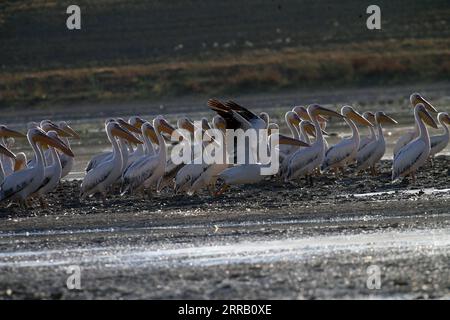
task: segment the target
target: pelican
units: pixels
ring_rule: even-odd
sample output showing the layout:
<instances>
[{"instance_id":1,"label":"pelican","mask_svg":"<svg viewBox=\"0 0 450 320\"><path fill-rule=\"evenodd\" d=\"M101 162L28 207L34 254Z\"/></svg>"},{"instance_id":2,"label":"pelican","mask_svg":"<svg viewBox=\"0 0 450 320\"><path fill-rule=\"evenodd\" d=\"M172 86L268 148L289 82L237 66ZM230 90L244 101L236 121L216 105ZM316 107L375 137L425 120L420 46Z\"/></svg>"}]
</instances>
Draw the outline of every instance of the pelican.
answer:
<instances>
[{"instance_id":1,"label":"pelican","mask_svg":"<svg viewBox=\"0 0 450 320\"><path fill-rule=\"evenodd\" d=\"M16 156L14 164L14 171L19 171L25 169L27 166L27 158L25 153L24 152L20 152L16 154Z\"/></svg>"},{"instance_id":2,"label":"pelican","mask_svg":"<svg viewBox=\"0 0 450 320\"><path fill-rule=\"evenodd\" d=\"M261 175L261 169L268 164L256 163L251 163L247 164L243 164L234 166L224 170L218 176L218 181L220 180L221 187L216 193L217 196L223 193L232 185L250 184L254 184L259 182L266 178L266 175ZM309 145L302 141L279 134L278 144L289 144L294 145L300 147L309 147ZM271 145L270 141L274 135L273 134L269 136L268 146Z\"/></svg>"},{"instance_id":3,"label":"pelican","mask_svg":"<svg viewBox=\"0 0 450 320\"><path fill-rule=\"evenodd\" d=\"M344 118L344 116L336 112L316 104L308 106L307 111L309 117L314 125L316 138L315 142L309 147L300 149L293 154L289 162L288 167L284 176L285 181L289 181L301 176L308 176L310 184L312 184L312 179L311 174L318 168L319 168L325 156L324 140L321 127L318 119L320 115L329 116L334 116Z\"/></svg>"},{"instance_id":4,"label":"pelican","mask_svg":"<svg viewBox=\"0 0 450 320\"><path fill-rule=\"evenodd\" d=\"M21 206L27 206L26 199L40 187L44 179L44 163L42 147L44 145L54 147L67 154L73 156L72 151L60 141L50 137L42 130L36 127L28 130L27 137L30 144L35 154L37 160L35 165L13 173L7 177L5 179L0 187L0 201L9 200L18 200Z\"/></svg>"},{"instance_id":5,"label":"pelican","mask_svg":"<svg viewBox=\"0 0 450 320\"><path fill-rule=\"evenodd\" d=\"M413 130L410 130L405 134L400 137L396 143L393 150L394 158L397 153L398 153L400 149L414 139L419 135L419 129L417 125L417 122L415 122L415 126ZM414 108L418 103L422 103L429 112L436 113L438 112L430 102L429 102L422 96L418 93L413 93L410 97L410 102L412 107Z\"/></svg>"},{"instance_id":6,"label":"pelican","mask_svg":"<svg viewBox=\"0 0 450 320\"><path fill-rule=\"evenodd\" d=\"M103 162L112 160L114 155L114 151L108 151L97 155L92 158L88 163L85 169L86 173L95 168ZM130 133L135 133L140 134L141 130L134 126L124 121L123 119L119 118L116 120L112 119L114 118L110 118L105 121L105 125L111 122L115 121L119 125ZM126 158L128 164L128 157L129 153L128 148L126 144L122 142L119 145L122 153Z\"/></svg>"},{"instance_id":7,"label":"pelican","mask_svg":"<svg viewBox=\"0 0 450 320\"><path fill-rule=\"evenodd\" d=\"M35 192L30 197L36 197L40 200L41 207L45 208L48 207L48 203L44 199L44 195L55 190L61 179L62 175L62 166L60 156L53 146L48 149L51 155L51 161L44 169L44 178L41 184ZM55 131L48 131L47 136L57 141L61 144L66 146L70 151L70 147L67 146L62 139L60 139ZM63 153L69 157L74 157L69 154Z\"/></svg>"},{"instance_id":8,"label":"pelican","mask_svg":"<svg viewBox=\"0 0 450 320\"><path fill-rule=\"evenodd\" d=\"M14 160L16 159L16 157L9 149L4 146L0 144L0 155L8 157ZM0 162L0 184L2 184L5 178L5 174L3 168L2 162Z\"/></svg>"},{"instance_id":9,"label":"pelican","mask_svg":"<svg viewBox=\"0 0 450 320\"><path fill-rule=\"evenodd\" d=\"M430 156L432 157L438 153L445 149L449 142L449 129L446 125L450 125L450 117L448 113L446 112L442 112L440 113L439 113L437 118L439 123L442 127L444 130L444 134L440 135L431 136L430 139L431 148L430 152Z\"/></svg>"},{"instance_id":10,"label":"pelican","mask_svg":"<svg viewBox=\"0 0 450 320\"><path fill-rule=\"evenodd\" d=\"M428 131L425 125L426 124L434 128L438 128L437 124L428 112L426 106L420 103L415 106L414 113L416 125L419 130L419 136L400 149L394 157L392 175L392 181L396 180L400 177L410 175L412 178L414 184L416 180L416 170L422 166L426 161L430 154L431 147L430 146L430 140Z\"/></svg>"},{"instance_id":11,"label":"pelican","mask_svg":"<svg viewBox=\"0 0 450 320\"><path fill-rule=\"evenodd\" d=\"M207 187L211 190L215 189L215 184L217 179L217 175L229 167L226 150L226 122L221 116L217 115L212 120L214 129L220 130L222 137L223 144L220 149L223 151L222 163L214 163L207 166L203 168L203 172L195 179L187 192L188 195L192 195L204 188Z\"/></svg>"},{"instance_id":12,"label":"pelican","mask_svg":"<svg viewBox=\"0 0 450 320\"><path fill-rule=\"evenodd\" d=\"M20 138L24 138L27 137L23 134L17 131L11 129L4 125L0 125L0 144L8 148L8 139L17 137ZM0 161L2 165L3 169L3 173L5 177L9 175L14 171L13 168L13 162L11 158L1 153L0 157Z\"/></svg>"},{"instance_id":13,"label":"pelican","mask_svg":"<svg viewBox=\"0 0 450 320\"><path fill-rule=\"evenodd\" d=\"M76 139L80 139L80 138L79 134L68 125L66 121L61 121L58 123L58 127L62 130L67 133L60 136L62 141L64 142L66 146L70 148L70 144L69 137ZM59 155L59 156L62 168L61 177L62 178L66 177L72 169L73 167L74 161L74 157L71 157L63 153Z\"/></svg>"},{"instance_id":14,"label":"pelican","mask_svg":"<svg viewBox=\"0 0 450 320\"><path fill-rule=\"evenodd\" d=\"M356 158L357 162L356 170L359 171L364 170L370 167L371 169L372 175L376 175L376 163L378 163L385 154L386 148L384 136L382 126L382 124L397 124L397 121L388 116L383 112L380 111L375 113L374 119L375 125L378 133L375 138L376 139L366 144L359 150Z\"/></svg>"},{"instance_id":15,"label":"pelican","mask_svg":"<svg viewBox=\"0 0 450 320\"><path fill-rule=\"evenodd\" d=\"M92 169L88 171L81 185L80 199L84 199L88 196L100 193L104 201L105 201L107 189L121 176L122 172L123 158L119 144L116 139L116 137L124 139L136 144L143 143L134 136L127 130L121 127L118 122L111 121L106 124L106 130L107 136L113 147L113 153L111 158L105 159Z\"/></svg>"},{"instance_id":16,"label":"pelican","mask_svg":"<svg viewBox=\"0 0 450 320\"><path fill-rule=\"evenodd\" d=\"M373 141L375 141L377 137L376 135L375 128L372 126L368 126L369 131L369 135L367 136L360 136L360 142L358 150L358 156L359 154L361 149L362 149L368 144ZM367 111L363 113L363 117L371 123L375 123L375 115L373 112Z\"/></svg>"},{"instance_id":17,"label":"pelican","mask_svg":"<svg viewBox=\"0 0 450 320\"><path fill-rule=\"evenodd\" d=\"M301 119L300 118L296 113L292 111L288 111L285 115L285 121L291 133L291 137L295 139L299 140L300 138L298 130ZM296 147L292 145L285 144L279 146L279 150L280 162L283 162L283 160L295 151L296 151Z\"/></svg>"},{"instance_id":18,"label":"pelican","mask_svg":"<svg viewBox=\"0 0 450 320\"><path fill-rule=\"evenodd\" d=\"M174 130L163 118L156 118L154 121L154 128L149 122L142 124L142 133L148 147L150 147L152 142L149 140L157 138L158 150L158 154L150 153L131 164L126 170L123 175L123 184L121 189L123 194L129 191L133 192L144 187L151 187L164 175L166 164L166 144L162 134L163 130L168 133Z\"/></svg>"},{"instance_id":19,"label":"pelican","mask_svg":"<svg viewBox=\"0 0 450 320\"><path fill-rule=\"evenodd\" d=\"M325 158L321 166L321 170L324 171L330 168L339 169L343 170L343 167L353 162L356 158L360 140L359 132L355 122L362 125L371 126L373 125L350 106L343 106L340 113L345 117L344 119L351 129L353 135L349 138L345 138L335 145L330 147L325 154Z\"/></svg>"},{"instance_id":20,"label":"pelican","mask_svg":"<svg viewBox=\"0 0 450 320\"><path fill-rule=\"evenodd\" d=\"M291 110L294 112L300 117L300 119L308 121L312 121L308 113L307 109L303 106L296 106ZM325 130L327 125L327 119L322 116L318 115L318 122L322 131L323 135L328 135ZM328 143L324 136L323 137L324 147L325 151L328 150Z\"/></svg>"}]
</instances>

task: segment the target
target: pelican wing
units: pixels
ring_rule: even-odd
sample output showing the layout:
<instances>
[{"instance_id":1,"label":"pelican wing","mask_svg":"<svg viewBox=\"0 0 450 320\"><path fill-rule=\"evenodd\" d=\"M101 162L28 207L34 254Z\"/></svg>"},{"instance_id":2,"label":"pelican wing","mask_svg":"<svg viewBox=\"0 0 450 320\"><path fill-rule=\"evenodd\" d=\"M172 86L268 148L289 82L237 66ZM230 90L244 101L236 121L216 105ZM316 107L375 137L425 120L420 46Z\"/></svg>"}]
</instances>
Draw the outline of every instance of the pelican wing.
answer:
<instances>
[{"instance_id":1,"label":"pelican wing","mask_svg":"<svg viewBox=\"0 0 450 320\"><path fill-rule=\"evenodd\" d=\"M357 159L357 165L359 166L363 164L368 160L370 159L377 149L378 144L377 141L376 140L366 144L364 147L359 150L357 156L356 161Z\"/></svg>"},{"instance_id":2,"label":"pelican wing","mask_svg":"<svg viewBox=\"0 0 450 320\"><path fill-rule=\"evenodd\" d=\"M253 127L257 129L262 129L266 127L266 123L258 116L246 108L240 105L233 101L228 101L226 104L230 109L235 111L252 124Z\"/></svg>"},{"instance_id":3,"label":"pelican wing","mask_svg":"<svg viewBox=\"0 0 450 320\"><path fill-rule=\"evenodd\" d=\"M113 161L103 161L96 167L88 171L81 185L82 194L88 192L107 179L111 172L113 168Z\"/></svg>"},{"instance_id":4,"label":"pelican wing","mask_svg":"<svg viewBox=\"0 0 450 320\"><path fill-rule=\"evenodd\" d=\"M321 151L316 148L312 147L307 147L299 150L295 153L294 154L290 160L288 167L290 172L294 173L304 168L316 160L320 157L320 152Z\"/></svg>"},{"instance_id":5,"label":"pelican wing","mask_svg":"<svg viewBox=\"0 0 450 320\"><path fill-rule=\"evenodd\" d=\"M132 163L125 171L123 175L123 185L127 188L133 190L143 185L146 180L150 178L157 167L159 163L159 159L158 155L152 155L150 156L143 157Z\"/></svg>"},{"instance_id":6,"label":"pelican wing","mask_svg":"<svg viewBox=\"0 0 450 320\"><path fill-rule=\"evenodd\" d=\"M322 168L325 169L333 165L342 161L350 156L354 150L354 147L351 140L349 139L343 139L342 141L328 149L325 154L325 159L323 165L322 163Z\"/></svg>"},{"instance_id":7,"label":"pelican wing","mask_svg":"<svg viewBox=\"0 0 450 320\"><path fill-rule=\"evenodd\" d=\"M107 160L112 156L112 152L104 152L93 157L88 163L85 170L87 172L93 169L99 165L101 163Z\"/></svg>"},{"instance_id":8,"label":"pelican wing","mask_svg":"<svg viewBox=\"0 0 450 320\"><path fill-rule=\"evenodd\" d=\"M7 199L26 188L28 185L32 183L35 177L33 168L27 168L22 170L14 172L14 173L6 177L0 187L1 190L0 195L0 201Z\"/></svg>"},{"instance_id":9,"label":"pelican wing","mask_svg":"<svg viewBox=\"0 0 450 320\"><path fill-rule=\"evenodd\" d=\"M393 175L394 179L399 176L408 171L417 161L423 154L428 152L425 142L420 139L416 139L399 150L396 156L395 154L393 165Z\"/></svg>"}]
</instances>

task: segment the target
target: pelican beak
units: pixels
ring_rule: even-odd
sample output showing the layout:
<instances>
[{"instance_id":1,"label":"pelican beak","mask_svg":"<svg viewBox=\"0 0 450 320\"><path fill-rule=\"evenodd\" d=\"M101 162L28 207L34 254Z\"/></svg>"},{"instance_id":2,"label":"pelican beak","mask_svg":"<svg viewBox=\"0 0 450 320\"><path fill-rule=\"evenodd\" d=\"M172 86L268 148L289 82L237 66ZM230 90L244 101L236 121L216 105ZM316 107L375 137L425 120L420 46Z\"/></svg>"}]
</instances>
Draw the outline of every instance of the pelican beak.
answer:
<instances>
[{"instance_id":1,"label":"pelican beak","mask_svg":"<svg viewBox=\"0 0 450 320\"><path fill-rule=\"evenodd\" d=\"M161 131L166 133L170 135L175 131L175 128L170 125L165 119L160 119L160 124L159 126Z\"/></svg>"},{"instance_id":2,"label":"pelican beak","mask_svg":"<svg viewBox=\"0 0 450 320\"><path fill-rule=\"evenodd\" d=\"M63 141L56 137L50 137L43 132L38 132L33 138L33 140L39 142L43 145L45 145L53 147L60 150L62 152L71 157L75 157L71 149L67 147Z\"/></svg>"},{"instance_id":3,"label":"pelican beak","mask_svg":"<svg viewBox=\"0 0 450 320\"><path fill-rule=\"evenodd\" d=\"M306 109L307 108L301 107L299 108L294 108L294 110L293 110L298 116L300 118L304 120L308 120L311 121L311 119Z\"/></svg>"},{"instance_id":4,"label":"pelican beak","mask_svg":"<svg viewBox=\"0 0 450 320\"><path fill-rule=\"evenodd\" d=\"M412 100L412 101L414 108L417 104L422 103L428 111L435 113L437 113L438 112L433 105L420 95L419 94L415 94L413 99Z\"/></svg>"},{"instance_id":5,"label":"pelican beak","mask_svg":"<svg viewBox=\"0 0 450 320\"><path fill-rule=\"evenodd\" d=\"M4 155L13 159L17 158L16 157L15 154L10 151L9 149L4 146L0 144L0 153Z\"/></svg>"},{"instance_id":6,"label":"pelican beak","mask_svg":"<svg viewBox=\"0 0 450 320\"><path fill-rule=\"evenodd\" d=\"M62 129L61 129L55 124L51 122L49 122L45 125L47 125L45 132L51 131L55 131L59 136L66 137L71 137L71 134L68 132Z\"/></svg>"},{"instance_id":7,"label":"pelican beak","mask_svg":"<svg viewBox=\"0 0 450 320\"><path fill-rule=\"evenodd\" d=\"M300 124L301 120L301 119L298 114L294 112L293 115L293 116L290 121L291 121L291 122L294 126L298 126Z\"/></svg>"},{"instance_id":8,"label":"pelican beak","mask_svg":"<svg viewBox=\"0 0 450 320\"><path fill-rule=\"evenodd\" d=\"M279 144L285 144L297 146L309 147L310 146L309 144L297 139L291 138L287 136L280 134L279 135Z\"/></svg>"},{"instance_id":9,"label":"pelican beak","mask_svg":"<svg viewBox=\"0 0 450 320\"><path fill-rule=\"evenodd\" d=\"M396 120L385 114L381 114L380 116L379 114L378 121L379 123L394 124L398 124L398 122Z\"/></svg>"},{"instance_id":10,"label":"pelican beak","mask_svg":"<svg viewBox=\"0 0 450 320\"><path fill-rule=\"evenodd\" d=\"M347 114L347 116L348 118L361 125L369 126L371 127L373 126L371 122L366 119L360 114L357 112L353 110Z\"/></svg>"},{"instance_id":11,"label":"pelican beak","mask_svg":"<svg viewBox=\"0 0 450 320\"><path fill-rule=\"evenodd\" d=\"M24 138L27 136L19 132L8 128L4 126L0 130L0 137L13 137Z\"/></svg>"},{"instance_id":12,"label":"pelican beak","mask_svg":"<svg viewBox=\"0 0 450 320\"><path fill-rule=\"evenodd\" d=\"M315 114L316 114L319 116L333 116L341 118L345 118L343 115L337 112L327 108L321 106L317 106L315 110Z\"/></svg>"},{"instance_id":13,"label":"pelican beak","mask_svg":"<svg viewBox=\"0 0 450 320\"><path fill-rule=\"evenodd\" d=\"M117 119L117 123L124 128L134 133L141 134L141 130L132 125L131 125L122 119Z\"/></svg>"},{"instance_id":14,"label":"pelican beak","mask_svg":"<svg viewBox=\"0 0 450 320\"><path fill-rule=\"evenodd\" d=\"M138 117L136 119L136 123L134 125L137 129L141 129L142 126L146 121Z\"/></svg>"},{"instance_id":15,"label":"pelican beak","mask_svg":"<svg viewBox=\"0 0 450 320\"><path fill-rule=\"evenodd\" d=\"M307 133L308 134L314 137L316 137L315 128L316 127L312 124L308 124L305 126L305 130Z\"/></svg>"},{"instance_id":16,"label":"pelican beak","mask_svg":"<svg viewBox=\"0 0 450 320\"><path fill-rule=\"evenodd\" d=\"M443 120L446 124L450 125L450 117L448 114L444 116Z\"/></svg>"},{"instance_id":17,"label":"pelican beak","mask_svg":"<svg viewBox=\"0 0 450 320\"><path fill-rule=\"evenodd\" d=\"M111 131L111 132L113 135L118 137L123 138L131 143L138 144L142 144L142 141L138 139L132 134L128 131L119 125L115 125ZM131 126L130 124L130 126L134 128L134 126Z\"/></svg>"},{"instance_id":18,"label":"pelican beak","mask_svg":"<svg viewBox=\"0 0 450 320\"><path fill-rule=\"evenodd\" d=\"M66 132L72 137L78 139L80 139L80 135L68 125L65 125L63 129Z\"/></svg>"},{"instance_id":19,"label":"pelican beak","mask_svg":"<svg viewBox=\"0 0 450 320\"><path fill-rule=\"evenodd\" d=\"M420 117L427 125L436 129L438 128L438 126L436 122L433 118L428 112L425 105L425 107L419 111L419 115Z\"/></svg>"},{"instance_id":20,"label":"pelican beak","mask_svg":"<svg viewBox=\"0 0 450 320\"><path fill-rule=\"evenodd\" d=\"M152 143L159 145L159 141L158 140L157 135L153 127L148 126L148 127L145 128L145 133L150 139Z\"/></svg>"}]
</instances>

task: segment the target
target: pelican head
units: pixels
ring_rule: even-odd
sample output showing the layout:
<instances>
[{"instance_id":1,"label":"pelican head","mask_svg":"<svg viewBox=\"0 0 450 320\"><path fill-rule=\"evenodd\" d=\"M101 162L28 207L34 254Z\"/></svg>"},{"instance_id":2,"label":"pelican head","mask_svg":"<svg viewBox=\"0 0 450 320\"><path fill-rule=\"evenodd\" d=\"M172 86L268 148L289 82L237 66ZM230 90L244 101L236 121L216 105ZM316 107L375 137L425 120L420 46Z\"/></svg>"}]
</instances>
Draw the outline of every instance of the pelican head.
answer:
<instances>
[{"instance_id":1,"label":"pelican head","mask_svg":"<svg viewBox=\"0 0 450 320\"><path fill-rule=\"evenodd\" d=\"M307 110L306 107L302 106L297 106L293 107L292 111L296 113L301 119L306 120L311 120Z\"/></svg>"},{"instance_id":2,"label":"pelican head","mask_svg":"<svg viewBox=\"0 0 450 320\"><path fill-rule=\"evenodd\" d=\"M144 134L150 138L151 142L157 145L159 145L159 143L156 132L153 126L148 122L144 122L141 127L142 134Z\"/></svg>"},{"instance_id":3,"label":"pelican head","mask_svg":"<svg viewBox=\"0 0 450 320\"><path fill-rule=\"evenodd\" d=\"M72 128L68 125L66 121L61 121L58 123L58 127L62 130L66 132L68 134L73 138L80 139L80 137L78 133Z\"/></svg>"},{"instance_id":4,"label":"pelican head","mask_svg":"<svg viewBox=\"0 0 450 320\"><path fill-rule=\"evenodd\" d=\"M429 113L425 105L421 103L420 103L415 106L415 110L416 110L418 115L424 122L426 124L429 126L437 129L438 127L437 123Z\"/></svg>"},{"instance_id":5,"label":"pelican head","mask_svg":"<svg viewBox=\"0 0 450 320\"><path fill-rule=\"evenodd\" d=\"M113 136L124 139L132 143L137 144L142 144L142 141L136 138L131 132L126 129L120 124L117 122L109 122L106 127L110 131Z\"/></svg>"},{"instance_id":6,"label":"pelican head","mask_svg":"<svg viewBox=\"0 0 450 320\"><path fill-rule=\"evenodd\" d=\"M300 124L300 125L307 134L312 136L316 138L315 127L309 120L302 120Z\"/></svg>"},{"instance_id":7,"label":"pelican head","mask_svg":"<svg viewBox=\"0 0 450 320\"><path fill-rule=\"evenodd\" d=\"M140 128L138 128L128 123L121 118L117 118L116 122L122 127L124 128L130 132L138 134L141 134L141 132Z\"/></svg>"},{"instance_id":8,"label":"pelican head","mask_svg":"<svg viewBox=\"0 0 450 320\"><path fill-rule=\"evenodd\" d=\"M57 133L59 135L63 137L70 137L71 135L67 132L62 129L60 129L58 125L55 124L49 120L43 120L42 122L41 120L40 127L41 129L46 132L53 131Z\"/></svg>"},{"instance_id":9,"label":"pelican head","mask_svg":"<svg viewBox=\"0 0 450 320\"><path fill-rule=\"evenodd\" d=\"M359 113L350 106L343 106L341 109L341 111L342 115L343 115L349 119L361 125L369 126L373 126L371 122L366 119Z\"/></svg>"},{"instance_id":10,"label":"pelican head","mask_svg":"<svg viewBox=\"0 0 450 320\"><path fill-rule=\"evenodd\" d=\"M186 117L181 117L183 118L178 119L177 123L177 127L180 129L186 130L193 134L195 129L193 124L191 120L190 119Z\"/></svg>"},{"instance_id":11,"label":"pelican head","mask_svg":"<svg viewBox=\"0 0 450 320\"><path fill-rule=\"evenodd\" d=\"M287 111L285 115L285 119L287 123L290 123L296 127L300 124L301 120L301 119L296 112L292 111Z\"/></svg>"},{"instance_id":12,"label":"pelican head","mask_svg":"<svg viewBox=\"0 0 450 320\"><path fill-rule=\"evenodd\" d=\"M375 115L374 113L370 111L367 111L362 114L362 115L365 119L372 123L375 123Z\"/></svg>"},{"instance_id":13,"label":"pelican head","mask_svg":"<svg viewBox=\"0 0 450 320\"><path fill-rule=\"evenodd\" d=\"M57 137L57 133L55 130L53 135L48 135L46 132L39 128L33 128L29 129L28 134L27 134L31 141L41 144L43 146L48 146L56 148L67 155L71 157L75 157L71 149L66 146L64 142Z\"/></svg>"},{"instance_id":14,"label":"pelican head","mask_svg":"<svg viewBox=\"0 0 450 320\"><path fill-rule=\"evenodd\" d=\"M206 130L204 131L211 129L211 127L210 126L207 118L203 117L201 120L202 130Z\"/></svg>"},{"instance_id":15,"label":"pelican head","mask_svg":"<svg viewBox=\"0 0 450 320\"><path fill-rule=\"evenodd\" d=\"M268 135L270 135L274 132L272 131L278 130L279 132L279 128L278 124L274 123L269 123L268 126Z\"/></svg>"},{"instance_id":16,"label":"pelican head","mask_svg":"<svg viewBox=\"0 0 450 320\"><path fill-rule=\"evenodd\" d=\"M270 120L269 114L265 112L261 112L259 116L266 124L267 126L269 123L269 118Z\"/></svg>"},{"instance_id":17,"label":"pelican head","mask_svg":"<svg viewBox=\"0 0 450 320\"><path fill-rule=\"evenodd\" d=\"M394 119L387 115L382 111L378 111L375 115L375 121L380 124L398 124L398 122Z\"/></svg>"},{"instance_id":18,"label":"pelican head","mask_svg":"<svg viewBox=\"0 0 450 320\"><path fill-rule=\"evenodd\" d=\"M442 123L446 123L444 124L450 125L450 117L448 113L446 112L440 112L437 117L439 122Z\"/></svg>"},{"instance_id":19,"label":"pelican head","mask_svg":"<svg viewBox=\"0 0 450 320\"><path fill-rule=\"evenodd\" d=\"M10 137L14 137L23 138L27 136L17 131L10 129L6 126L4 125L0 125L0 137L4 137L6 138Z\"/></svg>"},{"instance_id":20,"label":"pelican head","mask_svg":"<svg viewBox=\"0 0 450 320\"><path fill-rule=\"evenodd\" d=\"M133 116L129 118L128 123L133 126L139 129L141 129L142 125L146 122L145 120L137 116Z\"/></svg>"},{"instance_id":21,"label":"pelican head","mask_svg":"<svg viewBox=\"0 0 450 320\"><path fill-rule=\"evenodd\" d=\"M154 119L153 124L153 125L157 132L163 132L169 134L167 135L172 135L172 134L175 130L175 128L173 127L165 120L163 116L158 116Z\"/></svg>"},{"instance_id":22,"label":"pelican head","mask_svg":"<svg viewBox=\"0 0 450 320\"><path fill-rule=\"evenodd\" d=\"M226 124L227 126L225 119L219 115L217 115L213 117L212 122L214 128L217 129L222 130L220 131L225 132L226 128Z\"/></svg>"},{"instance_id":23,"label":"pelican head","mask_svg":"<svg viewBox=\"0 0 450 320\"><path fill-rule=\"evenodd\" d=\"M410 99L411 105L414 107L418 104L420 103L424 105L427 110L433 113L437 113L438 112L431 103L426 100L423 96L418 93L413 93L412 95L411 93Z\"/></svg>"}]
</instances>

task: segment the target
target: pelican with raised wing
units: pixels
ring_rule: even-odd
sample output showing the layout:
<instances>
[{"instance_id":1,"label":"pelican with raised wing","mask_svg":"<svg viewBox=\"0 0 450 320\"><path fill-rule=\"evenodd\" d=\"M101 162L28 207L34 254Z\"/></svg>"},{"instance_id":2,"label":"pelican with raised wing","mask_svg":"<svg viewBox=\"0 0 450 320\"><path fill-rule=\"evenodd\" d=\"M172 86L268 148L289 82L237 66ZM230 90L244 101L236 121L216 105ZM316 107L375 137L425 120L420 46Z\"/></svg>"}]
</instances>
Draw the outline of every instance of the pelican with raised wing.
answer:
<instances>
[{"instance_id":1,"label":"pelican with raised wing","mask_svg":"<svg viewBox=\"0 0 450 320\"><path fill-rule=\"evenodd\" d=\"M419 136L400 149L394 157L392 175L392 180L394 181L401 177L410 175L414 184L416 180L416 171L424 164L430 155L431 145L428 131L425 124L434 128L438 128L436 122L428 112L424 104L420 103L415 106L414 112L416 124L419 130Z\"/></svg>"},{"instance_id":2,"label":"pelican with raised wing","mask_svg":"<svg viewBox=\"0 0 450 320\"><path fill-rule=\"evenodd\" d=\"M118 122L112 121L106 122L106 132L109 140L113 147L113 153L111 158L105 160L87 172L87 173L81 185L80 199L82 199L100 192L104 201L108 190L108 188L122 175L123 157L122 152L116 137L124 139L132 143L138 144L142 142L134 136L127 130L121 127Z\"/></svg>"},{"instance_id":3,"label":"pelican with raised wing","mask_svg":"<svg viewBox=\"0 0 450 320\"><path fill-rule=\"evenodd\" d=\"M393 151L394 157L398 153L400 149L414 139L419 135L419 130L417 122L415 122L414 129L410 130L399 138L396 143L394 147ZM418 93L413 93L410 97L410 102L412 107L415 108L416 105L420 103L424 105L424 106L429 112L436 113L438 112L432 104L426 100L423 96Z\"/></svg>"},{"instance_id":4,"label":"pelican with raised wing","mask_svg":"<svg viewBox=\"0 0 450 320\"><path fill-rule=\"evenodd\" d=\"M39 128L35 127L28 130L27 137L30 144L35 154L37 160L34 166L30 166L24 170L17 171L6 177L1 186L0 197L0 201L9 200L18 200L21 206L27 206L26 199L40 187L44 179L44 172L45 174L42 146L52 146L69 155L73 156L73 152L59 140L52 138Z\"/></svg>"},{"instance_id":5,"label":"pelican with raised wing","mask_svg":"<svg viewBox=\"0 0 450 320\"><path fill-rule=\"evenodd\" d=\"M383 133L382 124L397 124L397 121L387 115L384 112L380 111L378 113L377 111L373 120L375 124L377 130L377 134L374 140L366 144L359 150L356 158L357 162L357 166L356 170L359 171L364 170L370 167L372 175L376 175L376 165L381 159L384 155L386 150L385 138Z\"/></svg>"},{"instance_id":6,"label":"pelican with raised wing","mask_svg":"<svg viewBox=\"0 0 450 320\"><path fill-rule=\"evenodd\" d=\"M330 168L343 170L344 168L355 160L358 151L360 140L359 130L355 123L367 126L372 126L372 124L350 106L343 106L341 109L341 114L345 117L344 119L352 131L352 136L349 138L344 138L338 143L332 146L326 151L324 160L321 166L322 171L326 170Z\"/></svg>"}]
</instances>

